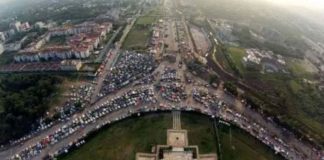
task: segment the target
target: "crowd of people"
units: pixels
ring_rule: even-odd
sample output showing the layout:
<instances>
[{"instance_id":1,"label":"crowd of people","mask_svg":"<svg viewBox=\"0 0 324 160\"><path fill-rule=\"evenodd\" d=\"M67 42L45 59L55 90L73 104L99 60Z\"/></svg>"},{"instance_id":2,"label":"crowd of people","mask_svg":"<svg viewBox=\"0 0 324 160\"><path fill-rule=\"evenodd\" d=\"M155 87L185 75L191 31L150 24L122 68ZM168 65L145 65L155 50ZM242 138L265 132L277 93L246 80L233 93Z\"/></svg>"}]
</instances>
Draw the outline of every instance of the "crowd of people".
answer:
<instances>
[{"instance_id":1,"label":"crowd of people","mask_svg":"<svg viewBox=\"0 0 324 160\"><path fill-rule=\"evenodd\" d=\"M152 84L156 79L154 75L150 75L146 77L145 77L134 83L134 87L135 86L139 85Z\"/></svg>"},{"instance_id":2,"label":"crowd of people","mask_svg":"<svg viewBox=\"0 0 324 160\"><path fill-rule=\"evenodd\" d=\"M202 89L194 88L192 92L193 99L199 103L203 105L205 105L203 106L207 108L209 107L216 108L222 104L222 101L219 100L216 95L210 94L209 95L208 91Z\"/></svg>"},{"instance_id":3,"label":"crowd of people","mask_svg":"<svg viewBox=\"0 0 324 160\"><path fill-rule=\"evenodd\" d=\"M118 96L97 106L95 106L93 110L90 110L83 114L75 118L70 122L64 125L53 133L51 133L35 144L26 148L22 151L16 155L11 158L14 159L30 159L35 156L39 155L43 149L50 145L56 144L63 139L79 130L84 127L90 123L94 123L98 119L106 115L107 114L126 107L135 106L147 103L156 103L157 101L154 96L154 92L152 88L142 88L130 91L120 96Z\"/></svg>"},{"instance_id":4,"label":"crowd of people","mask_svg":"<svg viewBox=\"0 0 324 160\"><path fill-rule=\"evenodd\" d=\"M132 52L125 52L120 54L120 56L118 60L110 72L105 78L104 85L100 92L101 92L100 96L103 96L113 92L119 89L140 78L142 78L146 76L150 73L155 69L157 65L153 56L154 55L148 54L144 54Z\"/></svg>"},{"instance_id":5,"label":"crowd of people","mask_svg":"<svg viewBox=\"0 0 324 160\"><path fill-rule=\"evenodd\" d=\"M251 121L247 118L241 114L234 112L234 111L224 107L220 113L220 117L224 120L233 124L235 124L249 133L253 136L255 137L271 148L277 153L281 155L287 159L291 159L298 160L307 159L307 157L303 155L292 147L286 143L281 139L275 136L270 132L263 127L261 125Z\"/></svg>"},{"instance_id":6,"label":"crowd of people","mask_svg":"<svg viewBox=\"0 0 324 160\"><path fill-rule=\"evenodd\" d=\"M10 144L13 145L19 144L37 134L51 127L55 124L60 121L65 121L69 119L73 115L77 112L82 110L87 103L89 102L91 94L92 94L93 90L93 86L90 84L82 84L84 85L76 86L71 86L70 91L67 96L68 96L68 99L61 106L57 106L54 111L52 115L46 115L48 116L39 120L38 128L34 130L32 130L29 134L11 142Z\"/></svg>"},{"instance_id":7,"label":"crowd of people","mask_svg":"<svg viewBox=\"0 0 324 160\"><path fill-rule=\"evenodd\" d=\"M177 73L176 69L174 69L166 67L167 68L165 68L160 80L162 82L171 82L180 81L180 79L177 75Z\"/></svg>"},{"instance_id":8,"label":"crowd of people","mask_svg":"<svg viewBox=\"0 0 324 160\"><path fill-rule=\"evenodd\" d=\"M56 108L56 112L58 115L58 119L59 121L63 121L68 120L71 116L77 112L82 110L87 104L89 104L91 96L94 90L94 88L92 84L85 84L78 86L74 86L72 85L70 89L71 92L68 94L69 98L69 100L64 103L63 107L58 107Z\"/></svg>"},{"instance_id":9,"label":"crowd of people","mask_svg":"<svg viewBox=\"0 0 324 160\"><path fill-rule=\"evenodd\" d=\"M179 83L166 83L168 84L164 84L156 85L156 90L157 88L160 92L162 97L163 98L169 101L178 103L179 102L183 100L187 99L188 96L185 90L185 86L183 84Z\"/></svg>"}]
</instances>

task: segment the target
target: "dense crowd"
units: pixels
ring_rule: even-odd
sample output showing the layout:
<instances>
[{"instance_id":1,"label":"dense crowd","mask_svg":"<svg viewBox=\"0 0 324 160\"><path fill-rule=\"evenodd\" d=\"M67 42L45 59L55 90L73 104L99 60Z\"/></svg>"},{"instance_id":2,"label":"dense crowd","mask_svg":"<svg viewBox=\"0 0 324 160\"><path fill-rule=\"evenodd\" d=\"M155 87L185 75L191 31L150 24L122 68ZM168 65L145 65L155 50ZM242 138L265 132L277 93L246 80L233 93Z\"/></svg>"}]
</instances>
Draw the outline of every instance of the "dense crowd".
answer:
<instances>
[{"instance_id":1,"label":"dense crowd","mask_svg":"<svg viewBox=\"0 0 324 160\"><path fill-rule=\"evenodd\" d=\"M221 118L227 121L237 125L258 139L271 148L277 153L278 153L287 159L291 159L298 160L307 159L307 157L303 155L302 154L302 153L297 151L282 140L275 136L274 136L267 130L260 125L254 122L252 122L247 118L246 117L227 108L224 108L220 114Z\"/></svg>"},{"instance_id":2,"label":"dense crowd","mask_svg":"<svg viewBox=\"0 0 324 160\"><path fill-rule=\"evenodd\" d=\"M206 91L202 89L200 89L194 88L192 93L193 99L199 103L203 104L204 106L204 107L208 108L209 107L216 108L222 104L222 102L218 100L219 99L215 96L217 95L210 94Z\"/></svg>"},{"instance_id":3,"label":"dense crowd","mask_svg":"<svg viewBox=\"0 0 324 160\"><path fill-rule=\"evenodd\" d=\"M120 56L117 62L105 79L103 88L100 90L101 94L99 95L103 96L113 92L121 88L138 79L142 78L146 76L150 73L156 68L156 64L154 58L151 54L144 54L129 52L125 52L120 54Z\"/></svg>"},{"instance_id":4,"label":"dense crowd","mask_svg":"<svg viewBox=\"0 0 324 160\"><path fill-rule=\"evenodd\" d=\"M69 119L73 115L77 112L82 110L87 103L89 102L91 94L92 94L93 90L93 86L89 84L85 84L77 87L71 86L70 91L71 91L68 95L69 99L64 102L62 106L59 106L55 108L54 113L52 117L42 118L39 121L39 126L36 130L32 130L30 133L25 136L21 137L21 138L14 141L11 141L11 145L19 144L20 143L45 130L51 127L59 121L65 121Z\"/></svg>"},{"instance_id":5,"label":"dense crowd","mask_svg":"<svg viewBox=\"0 0 324 160\"><path fill-rule=\"evenodd\" d=\"M183 84L179 83L166 83L168 84L164 84L156 85L156 90L157 88L160 92L162 97L163 98L169 101L174 102L179 102L188 98L187 94L185 90L185 86Z\"/></svg>"},{"instance_id":6,"label":"dense crowd","mask_svg":"<svg viewBox=\"0 0 324 160\"><path fill-rule=\"evenodd\" d=\"M176 69L172 69L167 67L165 68L160 80L162 81L160 82L169 82L180 81L180 79L177 75L177 73Z\"/></svg>"},{"instance_id":7,"label":"dense crowd","mask_svg":"<svg viewBox=\"0 0 324 160\"><path fill-rule=\"evenodd\" d=\"M109 101L107 101L100 105L94 107L94 109L87 112L75 118L70 122L55 131L55 132L48 135L41 140L35 144L31 146L26 148L18 154L11 158L13 159L30 159L40 154L41 151L48 146L58 143L58 142L82 128L86 125L90 123L94 123L98 119L106 115L107 114L126 107L135 106L147 103L156 103L157 101L154 96L153 89L149 88L140 88L142 89L133 90L128 92Z\"/></svg>"},{"instance_id":8,"label":"dense crowd","mask_svg":"<svg viewBox=\"0 0 324 160\"><path fill-rule=\"evenodd\" d=\"M140 85L151 84L155 81L155 76L154 75L150 75L146 77L145 77L134 83L134 86Z\"/></svg>"},{"instance_id":9,"label":"dense crowd","mask_svg":"<svg viewBox=\"0 0 324 160\"><path fill-rule=\"evenodd\" d=\"M69 95L69 100L65 102L66 103L62 106L64 107L56 108L56 112L60 115L58 115L58 120L63 121L69 119L69 117L76 113L77 112L82 110L85 106L85 105L89 103L90 101L91 96L94 90L94 89L93 85L89 84L85 84L78 87L71 86L70 90L71 90L70 94Z\"/></svg>"}]
</instances>

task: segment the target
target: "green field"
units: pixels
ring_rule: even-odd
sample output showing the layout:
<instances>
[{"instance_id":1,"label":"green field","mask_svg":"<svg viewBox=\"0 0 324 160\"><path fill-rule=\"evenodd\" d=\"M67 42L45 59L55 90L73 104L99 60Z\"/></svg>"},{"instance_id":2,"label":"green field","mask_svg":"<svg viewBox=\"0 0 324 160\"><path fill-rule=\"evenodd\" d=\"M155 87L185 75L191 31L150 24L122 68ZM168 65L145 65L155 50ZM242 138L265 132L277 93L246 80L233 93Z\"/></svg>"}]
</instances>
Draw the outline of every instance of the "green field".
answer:
<instances>
[{"instance_id":1,"label":"green field","mask_svg":"<svg viewBox=\"0 0 324 160\"><path fill-rule=\"evenodd\" d=\"M150 25L156 21L156 17L150 16L145 16L141 17L137 20L136 25Z\"/></svg>"},{"instance_id":2,"label":"green field","mask_svg":"<svg viewBox=\"0 0 324 160\"><path fill-rule=\"evenodd\" d=\"M250 73L245 67L242 62L243 57L246 55L245 51L243 48L233 47L229 47L223 46L222 49L223 47L222 51L215 53L215 57L220 65L227 71L225 72L231 73L239 77L243 78L246 75L244 74ZM218 51L220 49L219 47Z\"/></svg>"},{"instance_id":3,"label":"green field","mask_svg":"<svg viewBox=\"0 0 324 160\"><path fill-rule=\"evenodd\" d=\"M227 60L226 59L225 55L223 53L219 52L217 52L217 51L213 53L213 58L212 56L214 63L217 63L218 62L224 69L225 70L230 73L232 73L233 72Z\"/></svg>"},{"instance_id":4,"label":"green field","mask_svg":"<svg viewBox=\"0 0 324 160\"><path fill-rule=\"evenodd\" d=\"M55 37L51 37L49 42L46 43L46 46L50 46L63 45L66 43L66 38L68 37L64 36L53 36Z\"/></svg>"},{"instance_id":5,"label":"green field","mask_svg":"<svg viewBox=\"0 0 324 160\"><path fill-rule=\"evenodd\" d=\"M92 159L101 160L105 159L124 160L134 160L136 152L150 152L153 145L160 144L166 144L166 130L172 127L172 117L170 113L161 113L159 114L151 114L143 116L140 118L130 118L117 123L105 129L92 138L84 145L66 156L58 159L69 160L88 160ZM268 160L281 159L281 157L276 156L270 149L243 131L233 126L230 132L228 127L222 126L220 128L221 150L223 160L234 160L238 159L243 160L249 160L253 159L264 160ZM201 153L216 153L216 142L212 122L208 117L191 113L182 113L181 117L182 123L182 128L187 129L189 138L189 144L198 145ZM230 139L229 132L232 135Z\"/></svg>"},{"instance_id":6,"label":"green field","mask_svg":"<svg viewBox=\"0 0 324 160\"><path fill-rule=\"evenodd\" d=\"M303 60L297 59L289 59L287 63L288 68L292 73L293 74L299 77L303 77L308 79L312 79L313 75L317 72L316 70L312 69L312 67Z\"/></svg>"},{"instance_id":7,"label":"green field","mask_svg":"<svg viewBox=\"0 0 324 160\"><path fill-rule=\"evenodd\" d=\"M149 30L143 30L135 29L133 28L128 34L123 44L123 48L126 49L145 49L147 45L151 34Z\"/></svg>"},{"instance_id":8,"label":"green field","mask_svg":"<svg viewBox=\"0 0 324 160\"><path fill-rule=\"evenodd\" d=\"M269 74L261 74L245 68L242 63L242 59L245 54L243 49L230 47L231 48L227 48L227 57L217 59L222 62L225 69L229 71L234 71L235 67L239 71L239 75L248 80L257 80L259 85L265 88L257 94L262 96L269 101L274 102L285 108L264 107L263 109L275 115L281 115L281 120L290 127L300 131L305 135L311 135L319 144L323 143L324 133L322 129L324 120L322 115L323 111L322 107L324 103L321 97L323 97L323 93L321 93L317 90L315 85L305 83L303 80L305 78L311 80L313 79L313 67L304 60L294 59L287 60L287 67L293 74L283 74L279 73Z\"/></svg>"},{"instance_id":9,"label":"green field","mask_svg":"<svg viewBox=\"0 0 324 160\"><path fill-rule=\"evenodd\" d=\"M143 16L138 18L133 27L128 34L124 42L122 47L125 49L146 50L144 49L146 49L150 39L152 30L151 25L157 20L156 17L147 16Z\"/></svg>"},{"instance_id":10,"label":"green field","mask_svg":"<svg viewBox=\"0 0 324 160\"><path fill-rule=\"evenodd\" d=\"M245 67L243 65L242 60L243 58L246 54L244 49L240 48L231 47L229 48L228 49L227 55L228 53L229 55L229 56L239 71L241 75L244 75L245 71Z\"/></svg>"},{"instance_id":11,"label":"green field","mask_svg":"<svg viewBox=\"0 0 324 160\"><path fill-rule=\"evenodd\" d=\"M11 64L9 63L13 62L14 58L14 55L18 52L5 52L1 54L0 57L0 65Z\"/></svg>"},{"instance_id":12,"label":"green field","mask_svg":"<svg viewBox=\"0 0 324 160\"><path fill-rule=\"evenodd\" d=\"M268 100L272 100L273 102L278 102L286 108L271 108L276 110L278 114L280 111L282 115L282 121L286 123L291 127L295 129L301 130L305 134L310 135L315 138L316 138L318 143L323 143L324 132L322 128L324 119L322 114L324 109L320 106L323 106L324 102L322 98L323 94L318 91L315 85L308 84L303 82L303 79L299 78L293 78L288 75L276 74L260 74L257 78L269 86L272 86L273 92L266 92ZM273 100L271 97L275 97Z\"/></svg>"}]
</instances>

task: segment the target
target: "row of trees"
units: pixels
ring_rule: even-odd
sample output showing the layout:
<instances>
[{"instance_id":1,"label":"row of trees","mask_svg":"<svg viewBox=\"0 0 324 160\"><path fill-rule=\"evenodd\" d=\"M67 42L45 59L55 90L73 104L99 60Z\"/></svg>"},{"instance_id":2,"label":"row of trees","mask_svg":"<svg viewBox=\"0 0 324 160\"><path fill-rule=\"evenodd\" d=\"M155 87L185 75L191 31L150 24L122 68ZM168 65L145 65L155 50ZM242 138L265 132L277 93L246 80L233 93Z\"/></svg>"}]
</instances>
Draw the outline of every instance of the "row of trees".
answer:
<instances>
[{"instance_id":1,"label":"row of trees","mask_svg":"<svg viewBox=\"0 0 324 160\"><path fill-rule=\"evenodd\" d=\"M49 100L57 90L57 84L59 84L61 80L59 78L47 75L13 75L9 76L1 77L0 82L0 107L2 108L2 112L0 114L0 144L8 142L11 139L17 138L22 136L33 129L37 127L36 123L39 118L44 115L48 108L48 102Z\"/></svg>"},{"instance_id":2,"label":"row of trees","mask_svg":"<svg viewBox=\"0 0 324 160\"><path fill-rule=\"evenodd\" d=\"M237 87L234 82L228 81L227 80L224 84L224 88L227 89L225 90L235 96L239 96L238 95Z\"/></svg>"}]
</instances>

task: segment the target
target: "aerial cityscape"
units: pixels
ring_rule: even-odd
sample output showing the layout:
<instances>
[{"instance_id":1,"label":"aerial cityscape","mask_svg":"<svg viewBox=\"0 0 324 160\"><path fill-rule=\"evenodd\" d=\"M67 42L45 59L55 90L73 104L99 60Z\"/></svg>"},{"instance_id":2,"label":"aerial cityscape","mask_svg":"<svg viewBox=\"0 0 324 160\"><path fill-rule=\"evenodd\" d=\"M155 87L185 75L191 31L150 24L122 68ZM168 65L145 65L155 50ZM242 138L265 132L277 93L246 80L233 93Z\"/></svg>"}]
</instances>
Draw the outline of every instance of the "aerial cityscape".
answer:
<instances>
[{"instance_id":1,"label":"aerial cityscape","mask_svg":"<svg viewBox=\"0 0 324 160\"><path fill-rule=\"evenodd\" d=\"M324 2L316 0L179 0L4 0L0 2L0 160L181 160L324 160Z\"/></svg>"}]
</instances>

